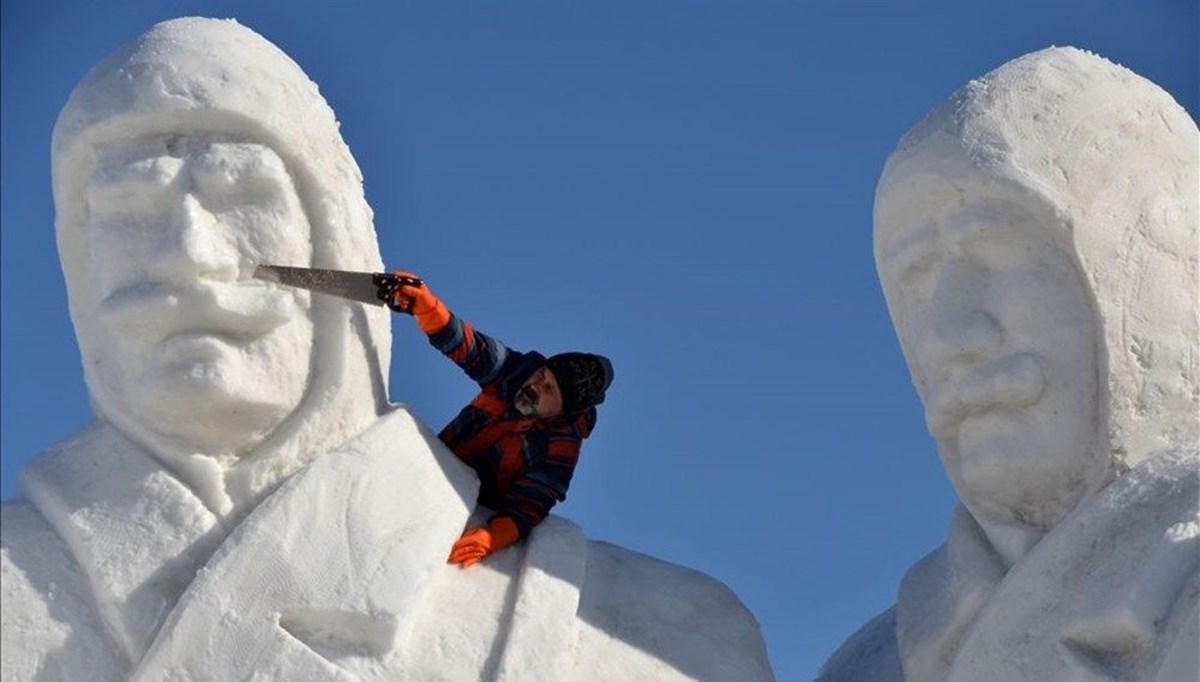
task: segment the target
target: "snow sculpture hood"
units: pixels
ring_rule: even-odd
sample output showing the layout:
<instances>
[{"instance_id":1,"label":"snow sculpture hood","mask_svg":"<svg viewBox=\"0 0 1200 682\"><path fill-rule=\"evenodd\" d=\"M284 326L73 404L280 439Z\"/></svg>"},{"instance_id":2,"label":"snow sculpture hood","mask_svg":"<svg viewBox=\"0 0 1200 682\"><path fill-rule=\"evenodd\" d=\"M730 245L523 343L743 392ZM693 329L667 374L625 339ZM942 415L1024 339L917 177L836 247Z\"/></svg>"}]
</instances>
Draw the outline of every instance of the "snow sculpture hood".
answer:
<instances>
[{"instance_id":1,"label":"snow sculpture hood","mask_svg":"<svg viewBox=\"0 0 1200 682\"><path fill-rule=\"evenodd\" d=\"M216 134L247 138L271 148L284 161L311 227L312 262L293 265L380 272L382 263L359 168L340 135L334 113L299 66L273 44L236 21L192 17L163 21L98 64L76 86L56 123L51 146L58 249L68 288L72 318L85 362L85 376L95 412L161 456L121 410L121 398L109 392L88 358L96 343L86 319L97 303L89 285L91 266L85 232L88 219L85 192L101 146L159 135ZM362 431L385 408L390 346L389 318L385 309L314 296L311 311L315 336L307 389L299 406L266 441L240 464L251 496L257 497L312 458ZM201 489L213 482L191 481Z\"/></svg>"},{"instance_id":2,"label":"snow sculpture hood","mask_svg":"<svg viewBox=\"0 0 1200 682\"><path fill-rule=\"evenodd\" d=\"M1091 53L1072 48L1050 48L1015 59L965 86L908 133L889 159L877 188L875 208L875 253L889 309L907 356L915 331L906 328L897 289L883 272L883 259L906 230L945 211L993 198L1015 203L1033 214L1079 271L1099 331L1096 352L1099 363L1095 456L1109 455L1118 471L1173 445L1195 441L1200 435L1200 351L1198 240L1198 132L1190 116L1161 88L1132 72ZM909 356L908 365L924 401L928 395L928 383Z\"/></svg>"}]
</instances>

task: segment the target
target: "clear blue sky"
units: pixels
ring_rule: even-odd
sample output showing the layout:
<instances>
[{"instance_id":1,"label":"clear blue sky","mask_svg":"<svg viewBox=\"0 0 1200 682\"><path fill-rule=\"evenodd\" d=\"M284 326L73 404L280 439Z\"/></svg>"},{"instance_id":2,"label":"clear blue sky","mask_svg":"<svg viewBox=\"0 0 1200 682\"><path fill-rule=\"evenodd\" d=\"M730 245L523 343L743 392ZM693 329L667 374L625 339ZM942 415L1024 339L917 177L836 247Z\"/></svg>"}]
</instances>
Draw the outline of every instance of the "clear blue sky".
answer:
<instances>
[{"instance_id":1,"label":"clear blue sky","mask_svg":"<svg viewBox=\"0 0 1200 682\"><path fill-rule=\"evenodd\" d=\"M49 168L49 133L70 89L93 63L159 20L181 15L234 16L289 53L322 88L363 171L386 263L420 272L455 311L520 349L600 351L613 358L618 375L561 513L583 524L590 535L705 571L730 585L760 619L779 680L805 680L856 627L891 603L904 569L943 541L954 497L940 466L884 306L871 255L872 194L884 161L902 134L961 85L1016 56L1054 44L1083 47L1123 64L1163 86L1196 117L1199 13L1195 2L522 2L257 2L3 0L0 27L2 62L2 494L14 495L17 471L35 453L86 423L90 414L55 248ZM425 344L408 319L396 317L391 391L437 428L472 396L472 384Z\"/></svg>"}]
</instances>

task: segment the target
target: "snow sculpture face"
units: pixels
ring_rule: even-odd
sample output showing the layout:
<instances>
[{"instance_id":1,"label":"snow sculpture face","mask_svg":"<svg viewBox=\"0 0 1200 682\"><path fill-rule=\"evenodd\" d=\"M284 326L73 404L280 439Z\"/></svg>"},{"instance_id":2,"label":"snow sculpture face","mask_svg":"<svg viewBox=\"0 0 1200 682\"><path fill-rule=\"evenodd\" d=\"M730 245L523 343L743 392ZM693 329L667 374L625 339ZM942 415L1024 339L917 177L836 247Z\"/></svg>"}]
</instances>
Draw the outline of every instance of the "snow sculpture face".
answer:
<instances>
[{"instance_id":1,"label":"snow sculpture face","mask_svg":"<svg viewBox=\"0 0 1200 682\"><path fill-rule=\"evenodd\" d=\"M984 199L941 211L912 226L899 227L880 264L880 274L896 297L897 323L904 325L905 351L914 372L923 377L921 395L930 432L936 439L946 470L964 503L978 515L1003 521L1044 525L1046 512L1060 507L1046 502L1075 493L1097 463L1087 450L1094 433L1096 406L1096 364L1093 317L1078 272L1034 214L1013 202Z\"/></svg>"},{"instance_id":2,"label":"snow sculpture face","mask_svg":"<svg viewBox=\"0 0 1200 682\"><path fill-rule=\"evenodd\" d=\"M275 45L233 20L186 17L162 22L99 62L74 88L55 125L52 156L57 242L88 388L96 415L168 465L220 513L245 508L316 457L363 431L388 405L386 385L390 355L389 311L266 284L250 279L251 262L360 271L382 271L383 267L360 170L341 136L334 112L302 69Z\"/></svg>"},{"instance_id":3,"label":"snow sculpture face","mask_svg":"<svg viewBox=\"0 0 1200 682\"><path fill-rule=\"evenodd\" d=\"M1192 118L1160 88L1122 67L1075 48L1052 48L1020 57L965 86L906 135L888 161L875 194L875 256L888 307L946 470L965 506L995 541L995 530L1046 531L1125 469L1156 453L1200 438L1200 252L1198 134Z\"/></svg>"},{"instance_id":4,"label":"snow sculpture face","mask_svg":"<svg viewBox=\"0 0 1200 682\"><path fill-rule=\"evenodd\" d=\"M100 374L109 395L120 397L138 428L203 452L245 452L258 443L299 405L307 382L313 334L307 295L275 289L245 277L254 262L307 263L312 259L309 227L287 170L279 156L265 145L213 136L161 136L102 147L86 190L87 214L86 236L91 256L98 308L78 317L97 328L96 361L110 369Z\"/></svg>"}]
</instances>

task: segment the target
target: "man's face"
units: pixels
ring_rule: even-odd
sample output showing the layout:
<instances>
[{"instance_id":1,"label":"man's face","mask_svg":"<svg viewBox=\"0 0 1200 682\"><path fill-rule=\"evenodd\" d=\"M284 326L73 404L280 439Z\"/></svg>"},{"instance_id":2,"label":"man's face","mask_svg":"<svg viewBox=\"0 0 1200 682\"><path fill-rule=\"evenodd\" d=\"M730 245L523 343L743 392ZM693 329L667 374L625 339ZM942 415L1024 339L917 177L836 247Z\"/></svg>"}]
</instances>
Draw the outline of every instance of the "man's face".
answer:
<instances>
[{"instance_id":1,"label":"man's face","mask_svg":"<svg viewBox=\"0 0 1200 682\"><path fill-rule=\"evenodd\" d=\"M1097 375L1094 316L1075 267L1030 212L1012 202L993 200L933 217L921 225L896 226L882 253L880 266L908 361L922 394L928 428L937 441L944 465L963 502L976 514L991 521L1041 527L1057 522L1079 500L1091 468L1105 465L1089 458L1087 449L1097 429Z\"/></svg>"},{"instance_id":2,"label":"man's face","mask_svg":"<svg viewBox=\"0 0 1200 682\"><path fill-rule=\"evenodd\" d=\"M140 428L201 453L241 453L262 439L299 405L307 384L313 335L307 294L279 291L247 277L253 263L309 264L311 257L310 228L282 159L264 145L209 136L155 138L103 148L87 188L87 237L97 309L82 317L91 320L100 343L84 352L117 407Z\"/></svg>"},{"instance_id":3,"label":"man's face","mask_svg":"<svg viewBox=\"0 0 1200 682\"><path fill-rule=\"evenodd\" d=\"M563 406L558 384L553 374L545 366L537 370L527 379L518 392L513 404L519 412L525 416L546 419L554 418L562 414Z\"/></svg>"}]
</instances>

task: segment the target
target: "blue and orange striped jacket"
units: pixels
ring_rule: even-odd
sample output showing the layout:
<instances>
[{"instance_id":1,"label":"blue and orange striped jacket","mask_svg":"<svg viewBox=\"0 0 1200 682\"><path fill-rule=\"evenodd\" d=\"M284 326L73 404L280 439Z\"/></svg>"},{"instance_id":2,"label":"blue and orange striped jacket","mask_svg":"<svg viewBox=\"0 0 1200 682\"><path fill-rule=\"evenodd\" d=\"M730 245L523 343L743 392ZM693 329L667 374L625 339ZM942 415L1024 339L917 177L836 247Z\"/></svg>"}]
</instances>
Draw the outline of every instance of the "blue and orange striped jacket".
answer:
<instances>
[{"instance_id":1,"label":"blue and orange striped jacket","mask_svg":"<svg viewBox=\"0 0 1200 682\"><path fill-rule=\"evenodd\" d=\"M481 391L439 434L439 438L462 460L478 473L481 483L479 503L496 510L493 517L506 516L514 521L522 538L544 519L557 502L564 500L579 457L582 441L589 436L596 423L597 415L594 406L577 415L565 415L549 420L525 417L513 407L513 398L529 376L547 361L540 353L515 351L452 314L448 325L428 338L431 344L457 364L481 386Z\"/></svg>"}]
</instances>

